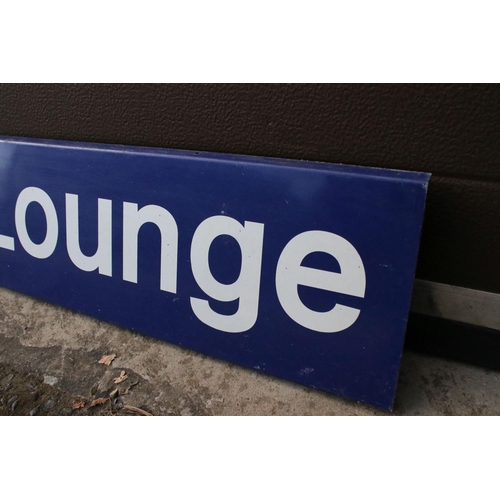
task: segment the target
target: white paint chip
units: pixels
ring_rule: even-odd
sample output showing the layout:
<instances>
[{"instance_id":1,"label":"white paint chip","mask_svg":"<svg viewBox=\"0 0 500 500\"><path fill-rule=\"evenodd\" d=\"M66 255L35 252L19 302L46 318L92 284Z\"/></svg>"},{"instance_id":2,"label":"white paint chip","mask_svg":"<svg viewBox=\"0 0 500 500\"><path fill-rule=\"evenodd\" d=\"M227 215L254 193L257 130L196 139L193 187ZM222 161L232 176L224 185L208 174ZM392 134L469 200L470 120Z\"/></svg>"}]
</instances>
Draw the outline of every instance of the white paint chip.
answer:
<instances>
[{"instance_id":1,"label":"white paint chip","mask_svg":"<svg viewBox=\"0 0 500 500\"><path fill-rule=\"evenodd\" d=\"M49 385L53 386L58 382L58 378L54 376L46 375L44 375L43 380L44 383Z\"/></svg>"}]
</instances>

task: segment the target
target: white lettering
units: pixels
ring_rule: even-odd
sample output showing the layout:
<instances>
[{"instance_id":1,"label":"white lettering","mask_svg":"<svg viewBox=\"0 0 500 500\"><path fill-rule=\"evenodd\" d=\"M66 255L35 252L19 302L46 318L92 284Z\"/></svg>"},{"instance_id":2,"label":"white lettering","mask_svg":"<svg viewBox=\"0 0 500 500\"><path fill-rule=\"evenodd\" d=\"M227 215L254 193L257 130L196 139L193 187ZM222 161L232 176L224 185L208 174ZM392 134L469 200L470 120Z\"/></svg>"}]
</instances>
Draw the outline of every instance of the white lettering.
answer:
<instances>
[{"instance_id":1,"label":"white lettering","mask_svg":"<svg viewBox=\"0 0 500 500\"><path fill-rule=\"evenodd\" d=\"M134 203L123 202L123 279L130 282L137 283L138 252L138 233L143 224L150 222L155 224L160 230L161 238L160 289L167 292L176 293L177 287L177 260L178 230L176 222L172 215L164 208L154 205L149 205L138 210L138 205Z\"/></svg>"},{"instance_id":2,"label":"white lettering","mask_svg":"<svg viewBox=\"0 0 500 500\"><path fill-rule=\"evenodd\" d=\"M14 238L3 235L0 235L0 248L1 248L13 251L15 250L15 247Z\"/></svg>"},{"instance_id":3,"label":"white lettering","mask_svg":"<svg viewBox=\"0 0 500 500\"><path fill-rule=\"evenodd\" d=\"M230 333L238 333L246 331L253 327L257 319L263 242L264 224L245 221L244 226L234 219L224 216L213 216L203 221L196 230L192 240L191 251L191 263L193 274L198 284L203 291L212 298L224 302L229 302L239 299L238 310L234 315L223 315L212 310L208 301L191 297L191 306L196 316L204 323L213 328ZM213 277L209 263L209 250L214 239L221 235L228 235L234 238L240 246L242 257L240 273L238 278L233 284L222 284Z\"/></svg>"},{"instance_id":4,"label":"white lettering","mask_svg":"<svg viewBox=\"0 0 500 500\"><path fill-rule=\"evenodd\" d=\"M246 221L242 224L231 217L218 215L203 220L196 229L191 242L190 256L192 272L197 284L209 299L226 303L236 301L239 309L233 314L223 314L215 311L207 299L190 297L191 308L200 321L217 330L229 333L240 333L250 330L255 324L258 317L264 230L264 224ZM341 332L354 324L360 315L360 310L337 302L329 311L323 312L311 309L303 303L299 295L299 285L356 297L365 298L366 276L363 262L356 248L341 236L325 231L306 231L292 238L282 251L277 264L275 280L277 297L286 314L299 325L314 331L325 333ZM123 202L123 280L134 283L138 281L139 231L145 223L155 224L160 231L161 239L160 270L160 290L177 294L178 228L175 219L165 208L155 205L147 205L140 209L136 203ZM58 239L58 218L54 204L47 192L35 187L27 187L19 194L15 208L15 226L20 243L27 253L38 259L46 259L54 253ZM112 200L98 198L97 249L92 256L84 255L80 245L79 222L79 199L77 194L66 194L66 245L69 258L79 269L89 272L97 269L101 275L112 276ZM223 284L215 278L210 267L209 256L212 244L216 238L223 235L233 237L241 251L241 264L238 277L233 283ZM46 217L46 234L43 242L35 243L28 233L26 215L30 203L39 203ZM340 272L333 272L301 265L308 255L317 252L325 253L336 259L340 267ZM15 246L14 238L0 234L0 248L13 251Z\"/></svg>"},{"instance_id":5,"label":"white lettering","mask_svg":"<svg viewBox=\"0 0 500 500\"><path fill-rule=\"evenodd\" d=\"M276 274L276 289L279 300L286 313L296 322L302 326L318 332L329 333L339 332L348 328L357 320L361 310L337 304L329 312L317 312L306 307L302 302L298 293L298 285L302 285L358 297L364 297L366 285L366 277L363 263L359 254L352 244L345 239L333 233L321 231L309 231L300 234L293 238L283 250L278 262ZM341 272L337 273L300 266L303 260L309 253L324 252L334 257L339 263Z\"/></svg>"},{"instance_id":6,"label":"white lettering","mask_svg":"<svg viewBox=\"0 0 500 500\"><path fill-rule=\"evenodd\" d=\"M79 240L79 218L78 195L72 194L66 194L66 226L67 248L68 254L72 262L81 270L88 272L98 269L99 273L106 276L112 276L112 204L111 200L103 199L98 199L98 242L96 252L91 256L87 256L82 253Z\"/></svg>"}]
</instances>

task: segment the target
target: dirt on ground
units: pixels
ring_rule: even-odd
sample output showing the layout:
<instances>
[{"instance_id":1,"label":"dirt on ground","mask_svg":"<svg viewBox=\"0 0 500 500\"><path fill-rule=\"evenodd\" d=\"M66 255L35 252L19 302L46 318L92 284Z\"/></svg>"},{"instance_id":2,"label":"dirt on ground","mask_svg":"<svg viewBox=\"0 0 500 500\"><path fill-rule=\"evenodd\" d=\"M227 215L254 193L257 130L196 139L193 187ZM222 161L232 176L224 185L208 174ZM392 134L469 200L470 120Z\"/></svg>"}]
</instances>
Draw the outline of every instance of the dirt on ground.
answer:
<instances>
[{"instance_id":1,"label":"dirt on ground","mask_svg":"<svg viewBox=\"0 0 500 500\"><path fill-rule=\"evenodd\" d=\"M242 415L389 415L387 412L276 378L176 346L0 288L0 415L66 415L71 416L90 415L170 416ZM500 415L500 372L405 351L402 361L393 415Z\"/></svg>"},{"instance_id":2,"label":"dirt on ground","mask_svg":"<svg viewBox=\"0 0 500 500\"><path fill-rule=\"evenodd\" d=\"M147 415L144 410L125 405L120 395L111 391L107 394L95 394L93 398L88 400L75 397L61 389L52 386L50 378L45 378L33 373L24 373L4 364L0 364L0 416L56 416L99 415L103 416L118 415Z\"/></svg>"}]
</instances>

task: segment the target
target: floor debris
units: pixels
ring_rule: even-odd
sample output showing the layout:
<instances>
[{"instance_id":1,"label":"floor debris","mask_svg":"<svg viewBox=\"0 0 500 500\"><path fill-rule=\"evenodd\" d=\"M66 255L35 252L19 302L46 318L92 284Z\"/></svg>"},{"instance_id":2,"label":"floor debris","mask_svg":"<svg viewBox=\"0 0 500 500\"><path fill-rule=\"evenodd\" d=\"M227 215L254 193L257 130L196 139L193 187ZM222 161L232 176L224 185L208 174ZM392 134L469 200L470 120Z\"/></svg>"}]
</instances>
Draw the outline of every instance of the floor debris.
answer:
<instances>
[{"instance_id":1,"label":"floor debris","mask_svg":"<svg viewBox=\"0 0 500 500\"><path fill-rule=\"evenodd\" d=\"M81 400L77 399L76 399L72 401L74 402L73 403L72 407L74 410L82 408L85 406L85 402Z\"/></svg>"},{"instance_id":2,"label":"floor debris","mask_svg":"<svg viewBox=\"0 0 500 500\"><path fill-rule=\"evenodd\" d=\"M122 370L120 376L114 379L114 383L117 384L121 383L122 382L127 379L128 379L128 376L124 370Z\"/></svg>"},{"instance_id":3,"label":"floor debris","mask_svg":"<svg viewBox=\"0 0 500 500\"><path fill-rule=\"evenodd\" d=\"M146 411L136 407L128 405L125 405L124 404L123 409L133 412L138 413L145 416L153 416L152 414Z\"/></svg>"},{"instance_id":4,"label":"floor debris","mask_svg":"<svg viewBox=\"0 0 500 500\"><path fill-rule=\"evenodd\" d=\"M117 356L116 354L110 354L108 355L103 355L99 361L98 363L101 364L103 364L107 366L110 366L113 361Z\"/></svg>"},{"instance_id":5,"label":"floor debris","mask_svg":"<svg viewBox=\"0 0 500 500\"><path fill-rule=\"evenodd\" d=\"M97 398L91 402L90 407L92 407L104 404L110 399L108 398Z\"/></svg>"},{"instance_id":6,"label":"floor debris","mask_svg":"<svg viewBox=\"0 0 500 500\"><path fill-rule=\"evenodd\" d=\"M131 388L138 384L139 382L140 381L136 381L124 389L119 389L119 395L121 396L129 394Z\"/></svg>"}]
</instances>

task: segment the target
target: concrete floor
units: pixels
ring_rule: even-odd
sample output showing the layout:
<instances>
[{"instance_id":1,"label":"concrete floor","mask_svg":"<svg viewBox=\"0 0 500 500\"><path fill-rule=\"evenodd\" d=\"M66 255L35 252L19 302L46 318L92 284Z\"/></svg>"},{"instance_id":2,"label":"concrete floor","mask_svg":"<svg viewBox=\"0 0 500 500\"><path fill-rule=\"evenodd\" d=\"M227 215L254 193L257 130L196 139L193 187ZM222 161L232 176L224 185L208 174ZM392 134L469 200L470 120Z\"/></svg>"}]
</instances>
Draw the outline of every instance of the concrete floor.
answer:
<instances>
[{"instance_id":1,"label":"concrete floor","mask_svg":"<svg viewBox=\"0 0 500 500\"><path fill-rule=\"evenodd\" d=\"M113 388L113 379L126 371L130 392L122 397L125 404L143 409L155 415L387 415L386 412L261 374L104 323L5 289L0 288L0 363L22 372L38 374L54 387L87 402ZM500 373L405 351L403 359L393 415L500 415ZM110 367L98 363L102 355L113 353L117 355Z\"/></svg>"}]
</instances>

